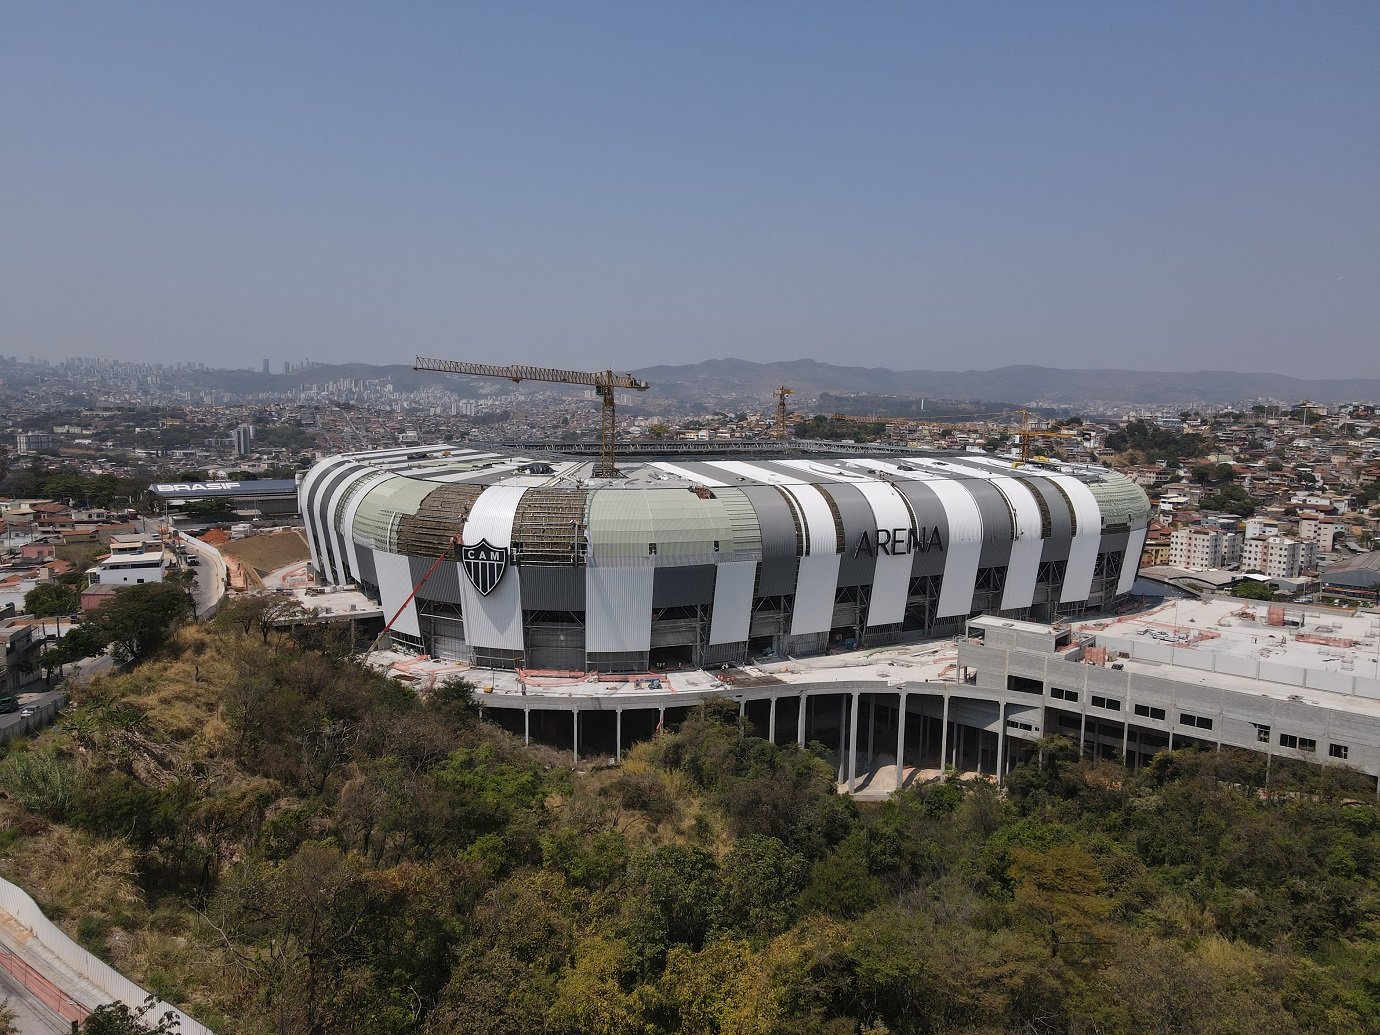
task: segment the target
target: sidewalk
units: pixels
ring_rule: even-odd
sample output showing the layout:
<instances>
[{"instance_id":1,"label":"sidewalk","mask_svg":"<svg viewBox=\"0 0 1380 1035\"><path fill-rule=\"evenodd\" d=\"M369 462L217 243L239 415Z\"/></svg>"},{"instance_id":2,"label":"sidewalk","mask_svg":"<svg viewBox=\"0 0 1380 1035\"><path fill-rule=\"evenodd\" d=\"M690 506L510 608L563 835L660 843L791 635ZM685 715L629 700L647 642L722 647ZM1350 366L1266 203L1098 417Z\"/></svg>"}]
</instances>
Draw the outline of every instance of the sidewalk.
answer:
<instances>
[{"instance_id":1,"label":"sidewalk","mask_svg":"<svg viewBox=\"0 0 1380 1035\"><path fill-rule=\"evenodd\" d=\"M20 995L33 1021L48 1024L35 1030L69 1031L71 1022L82 1020L97 1006L110 1001L110 996L82 978L54 956L35 936L33 932L7 912L0 910L0 968L5 972L6 984L17 990L23 990Z\"/></svg>"}]
</instances>

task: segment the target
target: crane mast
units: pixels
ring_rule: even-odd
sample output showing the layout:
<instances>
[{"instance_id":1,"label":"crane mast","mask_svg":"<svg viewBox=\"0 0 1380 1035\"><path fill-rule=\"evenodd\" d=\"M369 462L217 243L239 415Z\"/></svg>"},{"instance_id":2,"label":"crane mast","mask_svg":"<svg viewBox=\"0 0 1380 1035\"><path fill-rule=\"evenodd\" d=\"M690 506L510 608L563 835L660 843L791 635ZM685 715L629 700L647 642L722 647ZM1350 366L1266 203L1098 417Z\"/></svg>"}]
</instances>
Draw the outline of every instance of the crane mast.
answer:
<instances>
[{"instance_id":1,"label":"crane mast","mask_svg":"<svg viewBox=\"0 0 1380 1035\"><path fill-rule=\"evenodd\" d=\"M1030 425L1030 419L1028 411L1023 408L1017 411L1021 417L1019 457L1014 466L1022 466L1029 462L1031 454L1030 443L1032 437L1043 438L1068 438L1081 440L1082 436L1077 433L1051 429L1032 429Z\"/></svg>"},{"instance_id":2,"label":"crane mast","mask_svg":"<svg viewBox=\"0 0 1380 1035\"><path fill-rule=\"evenodd\" d=\"M784 441L787 437L787 419L788 415L787 402L787 397L794 393L795 389L781 384L775 392L777 399L777 438Z\"/></svg>"},{"instance_id":3,"label":"crane mast","mask_svg":"<svg viewBox=\"0 0 1380 1035\"><path fill-rule=\"evenodd\" d=\"M525 365L497 365L428 358L417 356L413 370L508 379L516 383L531 381L589 386L594 388L601 401L600 457L596 473L598 477L615 478L620 476L616 466L616 419L615 392L619 389L646 391L650 387L648 383L634 377L609 370L589 372Z\"/></svg>"}]
</instances>

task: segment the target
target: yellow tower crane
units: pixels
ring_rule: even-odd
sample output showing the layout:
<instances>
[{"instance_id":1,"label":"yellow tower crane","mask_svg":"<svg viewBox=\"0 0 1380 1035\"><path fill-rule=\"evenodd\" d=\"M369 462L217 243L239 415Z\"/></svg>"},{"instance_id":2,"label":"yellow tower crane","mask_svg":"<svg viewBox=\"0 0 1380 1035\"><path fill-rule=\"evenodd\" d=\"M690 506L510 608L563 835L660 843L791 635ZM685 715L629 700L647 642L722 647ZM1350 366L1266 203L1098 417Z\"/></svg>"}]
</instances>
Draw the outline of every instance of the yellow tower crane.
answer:
<instances>
[{"instance_id":1,"label":"yellow tower crane","mask_svg":"<svg viewBox=\"0 0 1380 1035\"><path fill-rule=\"evenodd\" d=\"M775 392L777 399L777 438L783 440L787 439L787 419L788 415L787 404L787 397L796 391L792 388L781 384Z\"/></svg>"},{"instance_id":2,"label":"yellow tower crane","mask_svg":"<svg viewBox=\"0 0 1380 1035\"><path fill-rule=\"evenodd\" d=\"M615 391L619 389L646 391L650 387L647 382L609 370L590 372L566 370L524 365L495 365L426 358L418 356L413 369L462 375L506 378L518 384L523 380L592 386L600 397L602 405L599 463L595 472L598 477L613 478L620 477L616 465L616 426Z\"/></svg>"},{"instance_id":3,"label":"yellow tower crane","mask_svg":"<svg viewBox=\"0 0 1380 1035\"><path fill-rule=\"evenodd\" d=\"M1061 438L1082 439L1082 435L1078 433L1051 429L1031 429L1028 411L1023 408L1017 411L1021 417L1019 453L1019 458L1016 462L1015 466L1022 466L1030 460L1030 441L1032 437L1039 438Z\"/></svg>"}]
</instances>

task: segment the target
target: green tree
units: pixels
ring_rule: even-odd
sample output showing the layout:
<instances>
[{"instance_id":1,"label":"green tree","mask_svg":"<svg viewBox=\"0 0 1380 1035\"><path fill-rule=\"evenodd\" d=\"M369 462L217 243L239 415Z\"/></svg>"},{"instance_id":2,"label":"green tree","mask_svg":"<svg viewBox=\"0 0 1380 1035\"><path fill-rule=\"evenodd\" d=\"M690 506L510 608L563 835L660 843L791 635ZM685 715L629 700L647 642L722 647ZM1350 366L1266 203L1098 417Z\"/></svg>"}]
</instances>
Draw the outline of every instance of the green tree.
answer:
<instances>
[{"instance_id":1,"label":"green tree","mask_svg":"<svg viewBox=\"0 0 1380 1035\"><path fill-rule=\"evenodd\" d=\"M131 1010L125 1003L119 1002L98 1006L81 1024L78 1030L84 1035L173 1035L180 1031L180 1024L172 1010L165 1011L161 1016L150 1016L156 1010L157 1004L155 997L149 996L141 1007Z\"/></svg>"},{"instance_id":2,"label":"green tree","mask_svg":"<svg viewBox=\"0 0 1380 1035\"><path fill-rule=\"evenodd\" d=\"M311 613L291 595L275 593L260 593L233 598L224 603L214 620L218 625L236 627L246 634L257 629L263 643L267 644L270 635L275 628L290 627Z\"/></svg>"},{"instance_id":3,"label":"green tree","mask_svg":"<svg viewBox=\"0 0 1380 1035\"><path fill-rule=\"evenodd\" d=\"M789 850L778 838L766 836L748 836L735 841L720 863L720 889L713 913L714 929L739 937L756 937L776 935L786 930L794 920L796 902L805 884L807 873L807 863L801 854Z\"/></svg>"},{"instance_id":4,"label":"green tree","mask_svg":"<svg viewBox=\"0 0 1380 1035\"><path fill-rule=\"evenodd\" d=\"M47 617L72 615L80 609L80 592L72 586L55 583L46 583L37 586L24 595L24 610L34 617Z\"/></svg>"},{"instance_id":5,"label":"green tree","mask_svg":"<svg viewBox=\"0 0 1380 1035\"><path fill-rule=\"evenodd\" d=\"M1106 923L1116 904L1104 895L1105 883L1092 856L1080 846L1053 845L1042 849L1013 848L1010 853L1009 875L1014 885L1013 918L1045 931L1051 957L1070 949L1085 952L1100 945L1107 937Z\"/></svg>"},{"instance_id":6,"label":"green tree","mask_svg":"<svg viewBox=\"0 0 1380 1035\"><path fill-rule=\"evenodd\" d=\"M718 868L712 855L702 849L673 843L646 852L632 860L627 883L635 893L630 897L626 926L630 951L640 971L646 975L659 970L670 947L681 944L697 950L703 943L710 928L712 914L718 895Z\"/></svg>"},{"instance_id":7,"label":"green tree","mask_svg":"<svg viewBox=\"0 0 1380 1035\"><path fill-rule=\"evenodd\" d=\"M165 582L119 587L108 601L63 639L62 644L71 656L78 657L97 654L108 648L121 663L143 659L164 645L176 625L194 615L194 602L184 586Z\"/></svg>"},{"instance_id":8,"label":"green tree","mask_svg":"<svg viewBox=\"0 0 1380 1035\"><path fill-rule=\"evenodd\" d=\"M1269 601L1274 599L1275 594L1273 588L1269 583L1252 580L1245 580L1234 584L1231 588L1231 594L1239 598Z\"/></svg>"},{"instance_id":9,"label":"green tree","mask_svg":"<svg viewBox=\"0 0 1380 1035\"><path fill-rule=\"evenodd\" d=\"M227 520L235 516L231 500L222 497L189 501L183 507L183 513L189 518L199 521L208 521Z\"/></svg>"}]
</instances>

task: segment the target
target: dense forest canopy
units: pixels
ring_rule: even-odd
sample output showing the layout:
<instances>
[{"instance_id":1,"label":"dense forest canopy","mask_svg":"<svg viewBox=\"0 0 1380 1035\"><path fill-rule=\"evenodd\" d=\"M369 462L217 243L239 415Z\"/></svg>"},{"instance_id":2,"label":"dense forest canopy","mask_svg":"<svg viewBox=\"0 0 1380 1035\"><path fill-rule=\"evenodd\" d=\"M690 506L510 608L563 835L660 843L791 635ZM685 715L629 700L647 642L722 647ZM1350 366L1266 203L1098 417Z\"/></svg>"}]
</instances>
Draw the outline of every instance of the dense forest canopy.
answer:
<instances>
[{"instance_id":1,"label":"dense forest canopy","mask_svg":"<svg viewBox=\"0 0 1380 1035\"><path fill-rule=\"evenodd\" d=\"M1368 780L1354 787L1344 770L1273 765L1247 753L1166 753L1140 774L1079 759L1066 741L1050 740L999 789L986 783L926 785L869 806L835 794L833 772L817 752L776 746L753 735L732 707L704 706L680 727L634 749L621 767L572 774L554 752L526 748L480 718L465 686L442 687L427 699L352 662L329 631L272 632L247 605L233 605L214 626L182 626L148 661L74 691L75 706L55 730L11 747L0 765L0 871L26 888L84 943L160 995L182 1003L223 1035L337 1033L785 1033L841 1035L921 1033L1366 1032L1380 1027L1380 949L1374 940L1380 896L1380 818Z\"/></svg>"}]
</instances>

